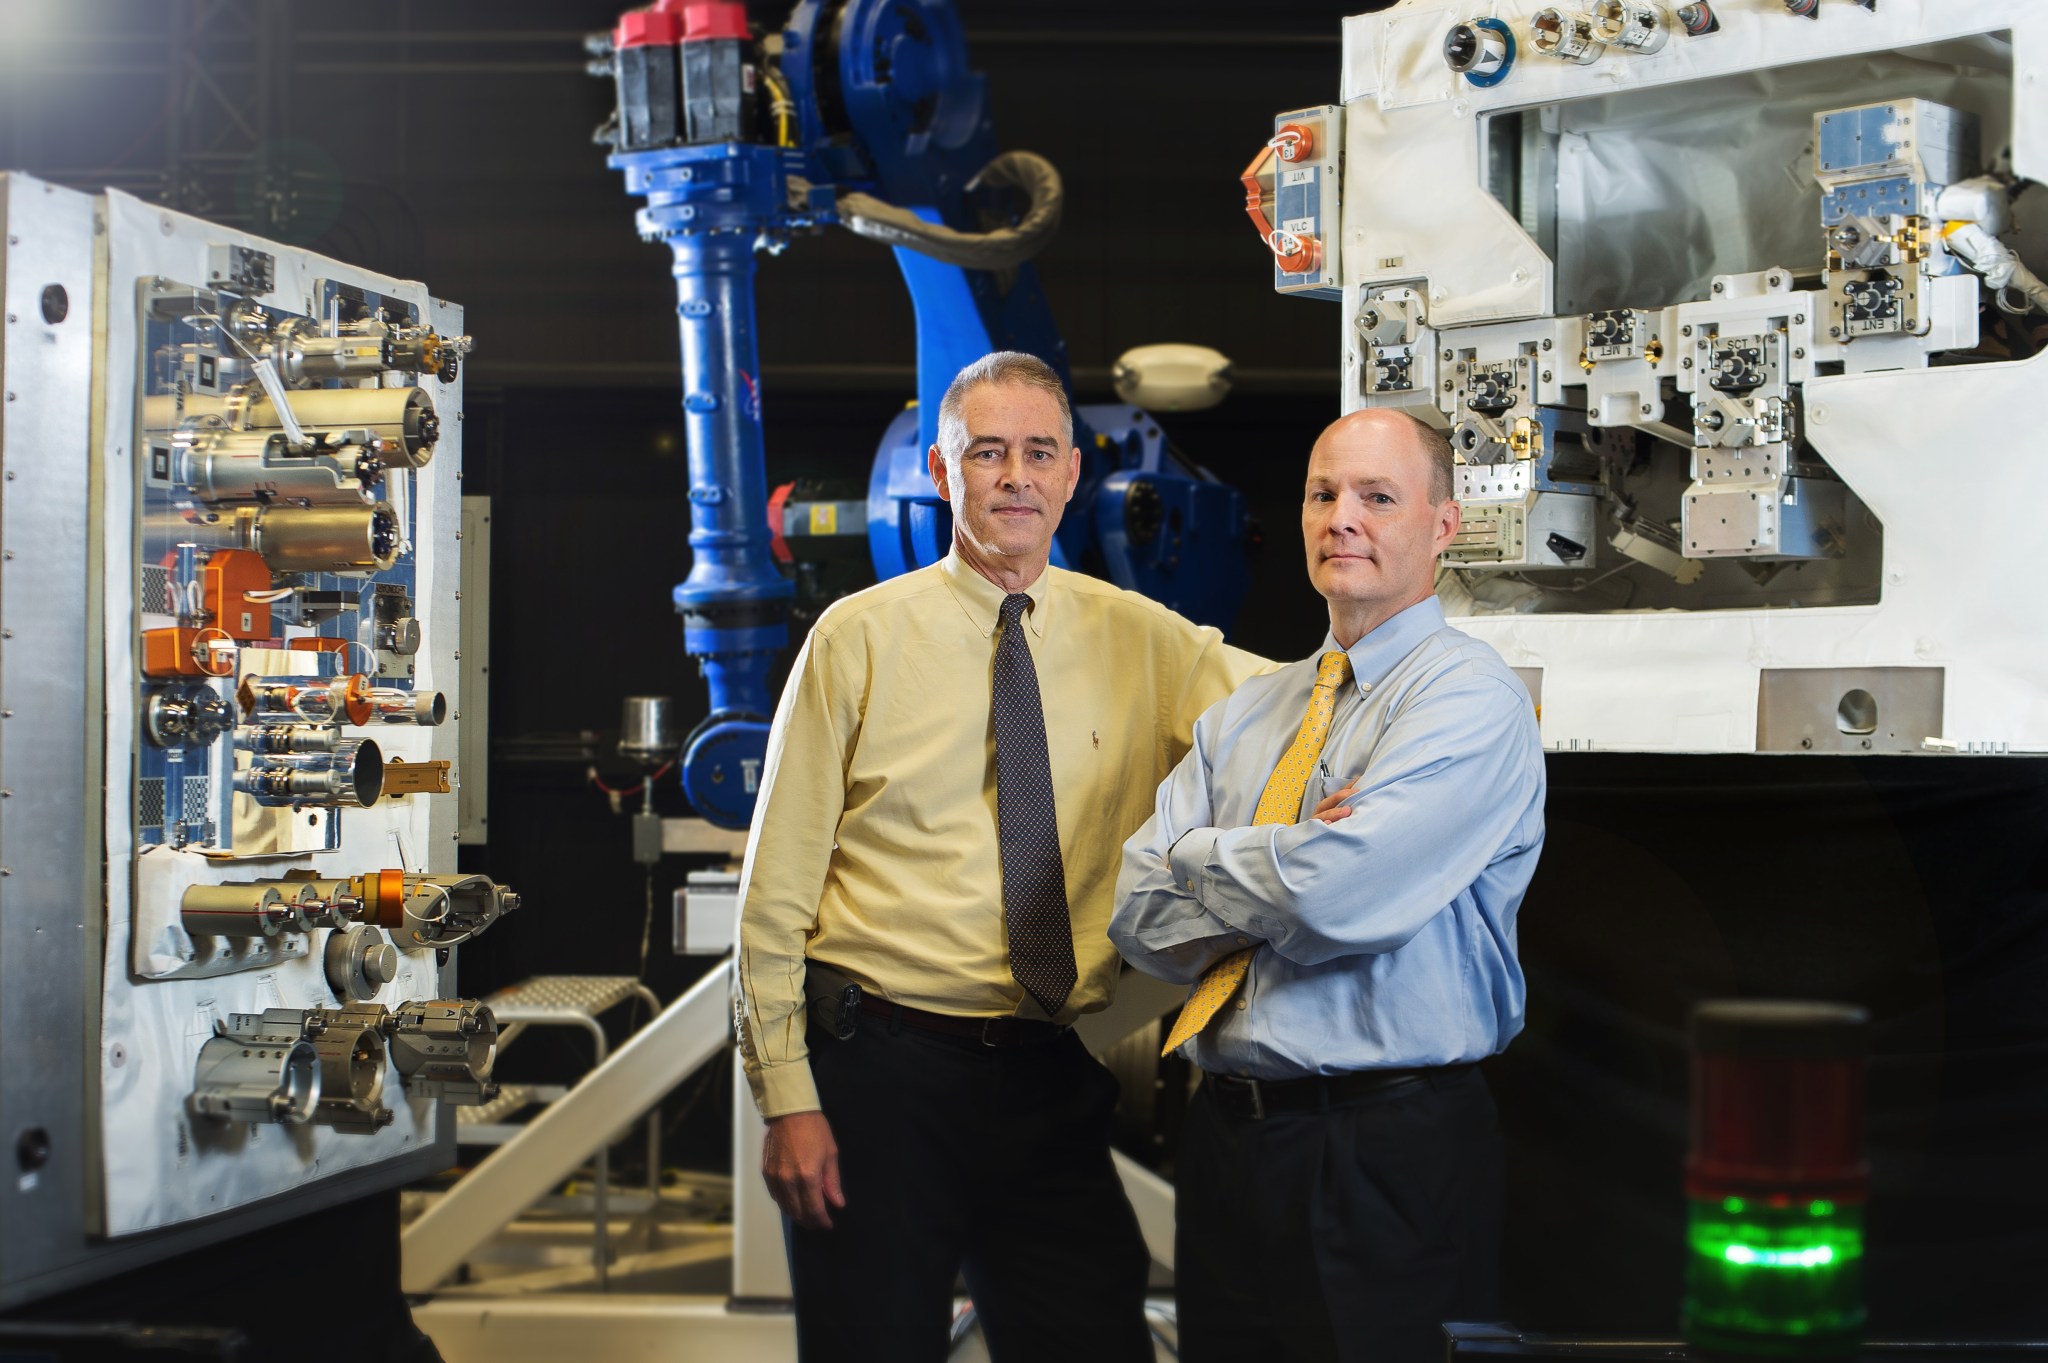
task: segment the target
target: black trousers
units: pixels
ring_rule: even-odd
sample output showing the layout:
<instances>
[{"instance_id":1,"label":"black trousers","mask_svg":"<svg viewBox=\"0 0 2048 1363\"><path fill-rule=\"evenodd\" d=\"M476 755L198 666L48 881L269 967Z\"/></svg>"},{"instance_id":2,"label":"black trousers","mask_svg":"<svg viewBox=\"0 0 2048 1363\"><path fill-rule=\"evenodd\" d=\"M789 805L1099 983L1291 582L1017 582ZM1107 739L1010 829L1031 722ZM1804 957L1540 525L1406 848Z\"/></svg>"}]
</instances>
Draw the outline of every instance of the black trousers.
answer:
<instances>
[{"instance_id":1,"label":"black trousers","mask_svg":"<svg viewBox=\"0 0 2048 1363\"><path fill-rule=\"evenodd\" d=\"M785 1219L796 1306L799 1357L807 1363L940 1363L946 1359L955 1276L963 1273L994 1363L1031 1359L1147 1363L1153 1357L1142 1309L1150 1258L1109 1155L1109 1124L1118 1084L1071 1033L1041 1044L999 1048L864 1017L854 1037L841 1041L813 1026L809 1036L813 1074L839 1149L845 1203L828 1231L807 1230Z\"/></svg>"},{"instance_id":2,"label":"black trousers","mask_svg":"<svg viewBox=\"0 0 2048 1363\"><path fill-rule=\"evenodd\" d=\"M1440 1363L1444 1356L1443 1321L1493 1319L1497 1295L1503 1150L1493 1100L1476 1068L1447 1070L1322 1111L1285 1111L1254 1119L1221 1108L1205 1084L1194 1096L1185 1124L1177 1176L1176 1275L1181 1356L1185 1363L1368 1360L1372 1363Z\"/></svg>"}]
</instances>

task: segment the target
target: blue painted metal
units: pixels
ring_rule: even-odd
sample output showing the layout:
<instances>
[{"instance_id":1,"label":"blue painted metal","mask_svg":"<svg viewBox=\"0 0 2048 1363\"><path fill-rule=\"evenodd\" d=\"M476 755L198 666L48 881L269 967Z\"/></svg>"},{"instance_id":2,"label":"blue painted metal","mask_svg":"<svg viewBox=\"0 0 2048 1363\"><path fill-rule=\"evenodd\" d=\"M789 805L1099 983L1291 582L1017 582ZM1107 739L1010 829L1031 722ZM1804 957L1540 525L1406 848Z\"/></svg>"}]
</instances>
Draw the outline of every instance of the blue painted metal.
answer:
<instances>
[{"instance_id":1,"label":"blue painted metal","mask_svg":"<svg viewBox=\"0 0 2048 1363\"><path fill-rule=\"evenodd\" d=\"M793 589L770 557L755 331L753 252L781 249L791 231L833 222L837 192L859 189L960 231L981 231L980 205L970 201L967 185L996 155L982 76L969 69L964 36L949 0L799 0L785 27L780 68L795 107L795 148L728 143L614 154L609 161L648 204L636 215L643 235L670 245L678 291L690 481L692 567L673 595L710 690L711 713L686 744L681 779L692 803L709 820L734 828L747 824L767 739L768 675L788 636L783 617ZM1240 599L1245 515L1238 494L1172 457L1151 418L1131 408L1076 411L1084 478L1053 545L1053 562L1095 571L1210 623L1228 624ZM919 401L888 428L869 480L869 536L876 572L885 578L937 560L950 545L951 515L931 484L925 453L935 441L939 399L957 370L995 349L1025 350L1069 377L1066 348L1031 265L1001 274L967 270L900 248L897 258L918 318ZM1123 509L1138 481L1163 516L1157 536L1132 535ZM813 188L794 208L788 196L795 176Z\"/></svg>"},{"instance_id":2,"label":"blue painted metal","mask_svg":"<svg viewBox=\"0 0 2048 1363\"><path fill-rule=\"evenodd\" d=\"M979 231L983 226L966 190L969 183L997 154L981 75L969 69L964 32L949 0L801 0L785 25L782 70L800 114L798 127L811 179L869 193L959 231ZM1067 377L1067 351L1032 266L1026 264L1000 278L988 272L966 270L899 247L895 254L917 314L920 422L923 445L934 443L938 400L958 368L998 348L1037 355Z\"/></svg>"},{"instance_id":3,"label":"blue painted metal","mask_svg":"<svg viewBox=\"0 0 2048 1363\"><path fill-rule=\"evenodd\" d=\"M765 751L770 698L766 681L776 653L787 645L786 608L794 589L773 563L768 525L765 459L761 430L754 284L755 251L821 215L789 209L785 157L772 147L727 143L613 155L610 164L625 171L629 191L648 200L637 216L643 236L664 241L671 250L678 297L691 515L689 574L672 593L685 622L685 650L698 659L710 692L710 715L693 736L683 761L683 785L693 805L711 821L742 828L751 814L751 796L736 804L731 793L752 787Z\"/></svg>"},{"instance_id":4,"label":"blue painted metal","mask_svg":"<svg viewBox=\"0 0 2048 1363\"><path fill-rule=\"evenodd\" d=\"M681 779L693 806L707 821L721 827L739 829L749 826L756 799L769 728L765 721L727 720L699 729L684 754Z\"/></svg>"},{"instance_id":5,"label":"blue painted metal","mask_svg":"<svg viewBox=\"0 0 2048 1363\"><path fill-rule=\"evenodd\" d=\"M1087 431L1105 472L1079 489L1061 526L1061 536L1085 540L1087 551L1074 555L1081 564L1119 586L1152 597L1193 620L1227 630L1234 621L1246 589L1243 552L1249 532L1249 516L1239 491L1178 456L1149 412L1122 404L1089 404L1075 410L1077 429ZM1144 534L1147 521L1156 521L1156 531Z\"/></svg>"},{"instance_id":6,"label":"blue painted metal","mask_svg":"<svg viewBox=\"0 0 2048 1363\"><path fill-rule=\"evenodd\" d=\"M901 411L885 431L872 464L867 503L867 525L872 563L879 579L885 580L939 560L947 552L951 534L950 510L938 496L928 472L927 444L920 435L921 403Z\"/></svg>"}]
</instances>

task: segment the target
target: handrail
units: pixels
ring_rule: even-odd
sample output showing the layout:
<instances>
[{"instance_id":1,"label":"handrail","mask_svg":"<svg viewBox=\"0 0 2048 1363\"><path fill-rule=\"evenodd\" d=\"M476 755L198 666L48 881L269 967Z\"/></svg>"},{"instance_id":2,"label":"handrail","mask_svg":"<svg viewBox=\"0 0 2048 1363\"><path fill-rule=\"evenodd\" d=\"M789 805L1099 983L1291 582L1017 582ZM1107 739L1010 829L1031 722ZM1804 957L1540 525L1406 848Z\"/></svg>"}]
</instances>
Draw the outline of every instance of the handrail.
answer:
<instances>
[{"instance_id":1,"label":"handrail","mask_svg":"<svg viewBox=\"0 0 2048 1363\"><path fill-rule=\"evenodd\" d=\"M492 1152L401 1234L401 1283L406 1293L430 1293L472 1253L566 1177L624 1126L651 1108L693 1072L722 1052L730 1036L731 961L722 961L513 1138Z\"/></svg>"}]
</instances>

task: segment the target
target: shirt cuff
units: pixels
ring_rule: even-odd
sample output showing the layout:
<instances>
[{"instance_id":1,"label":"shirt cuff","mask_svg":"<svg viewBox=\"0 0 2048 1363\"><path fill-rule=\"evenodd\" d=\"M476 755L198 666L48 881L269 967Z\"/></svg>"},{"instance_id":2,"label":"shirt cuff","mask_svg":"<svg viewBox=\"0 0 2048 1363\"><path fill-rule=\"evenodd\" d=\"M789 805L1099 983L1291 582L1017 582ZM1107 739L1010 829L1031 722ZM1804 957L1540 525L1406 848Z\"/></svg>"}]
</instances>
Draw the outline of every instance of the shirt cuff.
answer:
<instances>
[{"instance_id":1,"label":"shirt cuff","mask_svg":"<svg viewBox=\"0 0 2048 1363\"><path fill-rule=\"evenodd\" d=\"M1200 899L1202 871L1212 854L1221 830L1213 828L1198 828L1189 830L1176 840L1169 850L1167 859L1174 879L1176 889Z\"/></svg>"},{"instance_id":2,"label":"shirt cuff","mask_svg":"<svg viewBox=\"0 0 2048 1363\"><path fill-rule=\"evenodd\" d=\"M747 1076L756 1105L764 1119L817 1110L821 1107L813 1076L807 1059L749 1069Z\"/></svg>"}]
</instances>

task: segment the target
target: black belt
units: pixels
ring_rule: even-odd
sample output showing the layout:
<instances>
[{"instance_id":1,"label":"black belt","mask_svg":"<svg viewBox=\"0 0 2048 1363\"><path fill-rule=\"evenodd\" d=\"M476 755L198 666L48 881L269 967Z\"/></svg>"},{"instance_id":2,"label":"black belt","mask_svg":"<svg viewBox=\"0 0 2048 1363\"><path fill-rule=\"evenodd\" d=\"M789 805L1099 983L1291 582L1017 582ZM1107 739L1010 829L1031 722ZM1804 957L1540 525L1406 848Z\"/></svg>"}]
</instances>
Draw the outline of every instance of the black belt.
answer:
<instances>
[{"instance_id":1,"label":"black belt","mask_svg":"<svg viewBox=\"0 0 2048 1363\"><path fill-rule=\"evenodd\" d=\"M1372 1096L1426 1082L1431 1076L1448 1076L1473 1067L1468 1065L1368 1070L1340 1074L1271 1081L1205 1072L1205 1083L1216 1106L1232 1114L1258 1120L1278 1111L1322 1111Z\"/></svg>"},{"instance_id":2,"label":"black belt","mask_svg":"<svg viewBox=\"0 0 2048 1363\"><path fill-rule=\"evenodd\" d=\"M971 1017L941 1014L894 1003L863 992L860 997L860 1010L864 1015L924 1030L978 1041L982 1045L997 1047L1038 1044L1058 1039L1071 1029L1067 1026L1046 1021L1007 1016Z\"/></svg>"}]
</instances>

